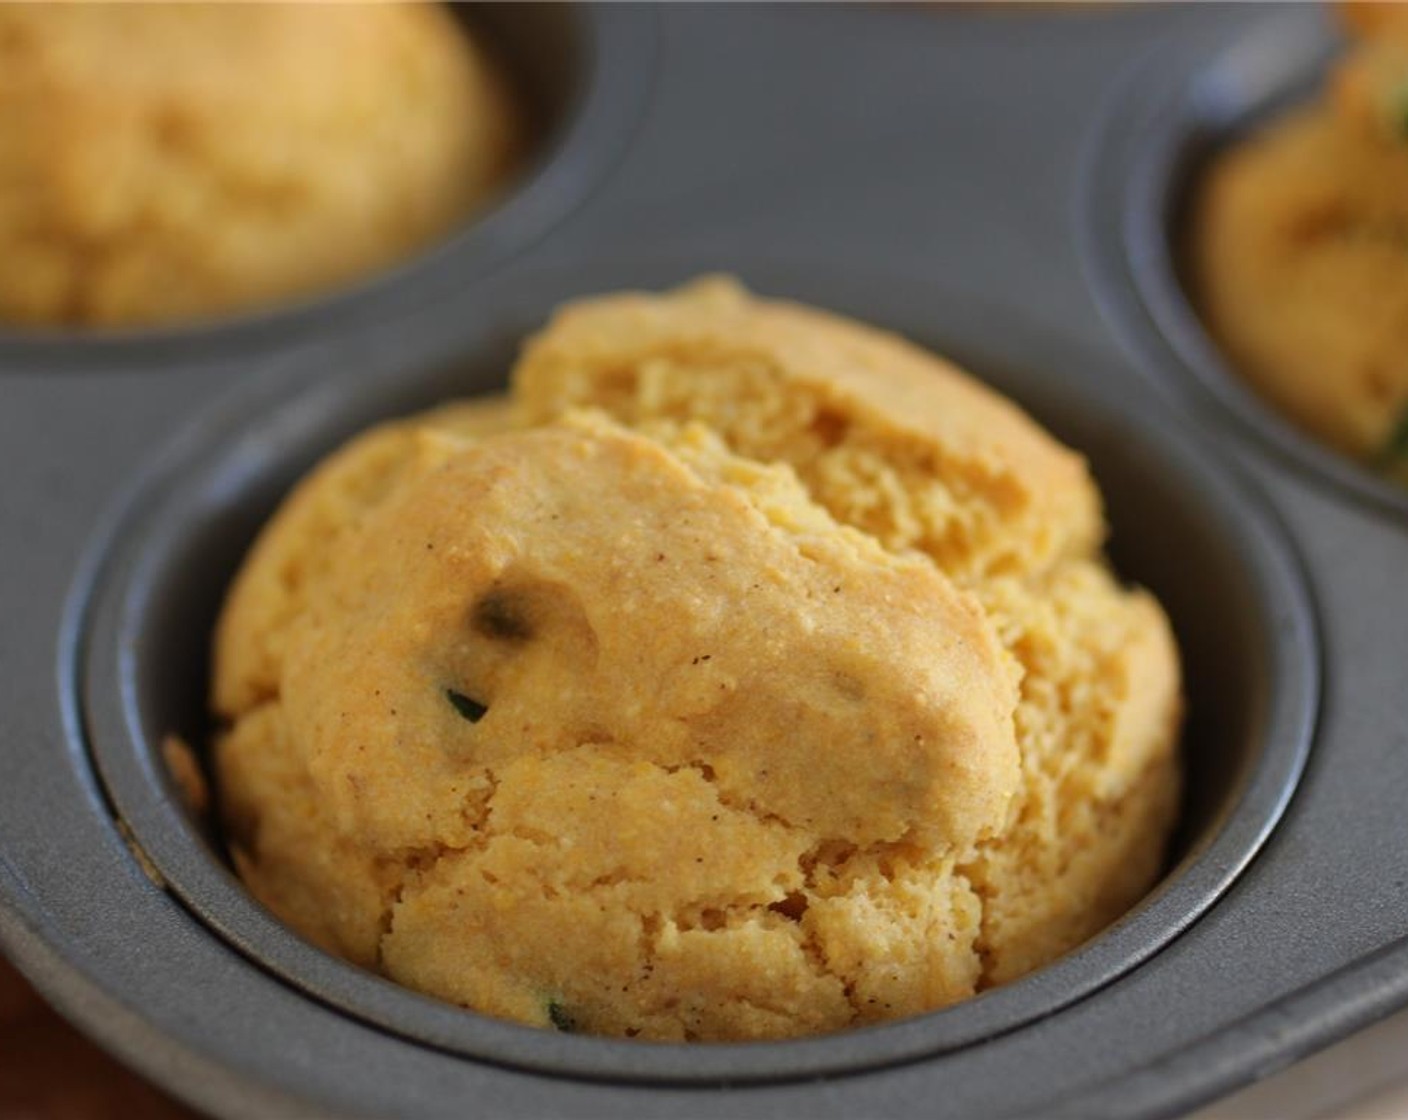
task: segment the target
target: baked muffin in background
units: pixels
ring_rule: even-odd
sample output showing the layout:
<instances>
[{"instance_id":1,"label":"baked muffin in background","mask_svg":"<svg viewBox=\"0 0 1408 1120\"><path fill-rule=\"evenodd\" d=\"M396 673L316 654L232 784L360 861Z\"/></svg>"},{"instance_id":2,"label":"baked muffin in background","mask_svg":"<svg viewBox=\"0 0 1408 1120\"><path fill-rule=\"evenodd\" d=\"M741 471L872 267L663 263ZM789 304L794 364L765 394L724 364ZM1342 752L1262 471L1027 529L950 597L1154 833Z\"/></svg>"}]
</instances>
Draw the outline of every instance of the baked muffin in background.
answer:
<instances>
[{"instance_id":1,"label":"baked muffin in background","mask_svg":"<svg viewBox=\"0 0 1408 1120\"><path fill-rule=\"evenodd\" d=\"M426 4L45 4L0 6L0 323L27 326L121 327L198 320L295 300L343 285L408 256L459 224L501 190L523 147L524 122L497 64L444 7Z\"/></svg>"},{"instance_id":2,"label":"baked muffin in background","mask_svg":"<svg viewBox=\"0 0 1408 1120\"><path fill-rule=\"evenodd\" d=\"M1287 114L1219 156L1198 188L1192 212L1191 281L1203 315L1234 367L1280 411L1315 438L1402 482L1408 483L1408 172L1408 8L1395 4L1364 4L1342 8L1355 42L1317 101Z\"/></svg>"},{"instance_id":3,"label":"baked muffin in background","mask_svg":"<svg viewBox=\"0 0 1408 1120\"><path fill-rule=\"evenodd\" d=\"M274 912L317 944L406 985L488 1014L561 1030L663 1040L771 1039L836 1031L943 1007L1047 963L1117 919L1157 878L1179 797L1180 663L1167 618L1150 594L1120 587L1101 557L1101 501L1084 463L1008 402L939 358L879 330L712 280L664 295L614 295L569 305L524 349L510 400L457 405L371 429L332 455L293 491L257 541L230 591L215 638L214 707L225 728L213 752L227 839L244 882Z\"/></svg>"}]
</instances>

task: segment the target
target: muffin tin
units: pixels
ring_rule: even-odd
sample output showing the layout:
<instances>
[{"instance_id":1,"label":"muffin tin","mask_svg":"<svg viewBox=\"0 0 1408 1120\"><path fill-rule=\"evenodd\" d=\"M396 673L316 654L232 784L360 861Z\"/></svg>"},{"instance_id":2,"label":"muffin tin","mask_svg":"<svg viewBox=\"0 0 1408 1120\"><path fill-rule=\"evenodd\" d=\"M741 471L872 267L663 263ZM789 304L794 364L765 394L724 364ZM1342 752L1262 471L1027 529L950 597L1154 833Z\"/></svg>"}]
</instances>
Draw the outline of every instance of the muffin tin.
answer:
<instances>
[{"instance_id":1,"label":"muffin tin","mask_svg":"<svg viewBox=\"0 0 1408 1120\"><path fill-rule=\"evenodd\" d=\"M65 1012L150 1077L216 1115L462 1115L468 1102L494 1115L1051 1115L1167 1115L1233 1088L1408 1002L1408 901L1400 791L1408 780L1408 724L1399 707L1408 653L1407 507L1349 467L1305 460L1259 404L1228 405L1235 383L1211 361L1194 369L1153 303L1179 301L1170 231L1190 137L1222 106L1248 112L1307 77L1333 44L1329 29L1304 9L1205 6L985 12L923 7L713 7L492 10L489 18L545 21L500 32L528 59L538 43L574 63L558 139L538 171L478 224L428 256L346 295L241 322L147 336L0 339L0 601L10 634L0 651L8 701L0 715L0 943ZM501 387L517 343L563 298L626 286L662 287L716 268L735 272L760 292L801 299L898 330L966 364L1088 455L1106 495L1117 567L1164 599L1184 649L1190 701L1187 802L1166 878L1129 916L1073 954L1017 982L933 1015L835 1036L776 1044L665 1046L536 1031L447 1008L322 954L279 925L239 889L206 822L190 817L160 758L164 733L202 736L209 625L243 550L294 478L351 432L386 416Z\"/></svg>"}]
</instances>

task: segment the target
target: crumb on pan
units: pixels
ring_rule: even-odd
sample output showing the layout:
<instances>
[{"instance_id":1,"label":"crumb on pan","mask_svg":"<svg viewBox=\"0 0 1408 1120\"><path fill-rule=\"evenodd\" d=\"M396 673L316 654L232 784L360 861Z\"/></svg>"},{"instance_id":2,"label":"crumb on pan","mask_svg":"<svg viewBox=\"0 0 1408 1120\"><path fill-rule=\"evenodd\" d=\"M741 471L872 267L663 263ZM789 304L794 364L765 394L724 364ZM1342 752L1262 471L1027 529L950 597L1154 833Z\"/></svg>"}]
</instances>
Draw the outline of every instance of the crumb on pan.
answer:
<instances>
[{"instance_id":1,"label":"crumb on pan","mask_svg":"<svg viewBox=\"0 0 1408 1120\"><path fill-rule=\"evenodd\" d=\"M163 738L161 745L162 758L184 807L191 816L200 821L206 820L211 807L210 791L205 776L192 748L182 737L169 734Z\"/></svg>"}]
</instances>

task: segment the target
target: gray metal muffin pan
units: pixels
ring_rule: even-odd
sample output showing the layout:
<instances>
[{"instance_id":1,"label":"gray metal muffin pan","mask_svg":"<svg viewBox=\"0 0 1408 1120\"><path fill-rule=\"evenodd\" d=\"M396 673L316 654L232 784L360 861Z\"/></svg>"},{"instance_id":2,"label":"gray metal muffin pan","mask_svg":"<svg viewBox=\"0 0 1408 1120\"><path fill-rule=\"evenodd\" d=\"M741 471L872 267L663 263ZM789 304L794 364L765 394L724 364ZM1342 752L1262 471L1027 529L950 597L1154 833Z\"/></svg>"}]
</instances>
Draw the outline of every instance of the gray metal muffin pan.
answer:
<instances>
[{"instance_id":1,"label":"gray metal muffin pan","mask_svg":"<svg viewBox=\"0 0 1408 1120\"><path fill-rule=\"evenodd\" d=\"M1170 264L1124 234L1175 188L1173 162L1136 190L1117 177L1158 163L1136 143L1173 146L1197 115L1160 110L1156 126L1129 126L1210 72L1246 77L1249 113L1269 95L1256 60L1313 44L1278 72L1300 83L1329 38L1311 11L1198 6L986 13L902 7L669 8L542 11L581 63L563 131L534 177L478 225L436 252L354 292L263 318L151 336L0 339L0 597L7 633L0 655L0 944L63 1010L104 1044L178 1095L218 1115L769 1116L1171 1115L1264 1074L1408 1001L1408 837L1400 802L1408 781L1408 719L1401 704L1408 658L1408 521L1394 497L1337 481L1272 445L1189 370L1142 292L1178 297ZM293 478L347 434L377 419L501 386L517 342L562 298L626 285L658 287L713 269L733 270L762 292L807 300L895 328L964 362L1089 455L1107 495L1117 566L1161 595L1179 631L1189 678L1188 801L1166 879L1129 917L1061 962L954 1009L892 1025L786 1044L661 1046L534 1031L441 1006L323 955L277 924L239 889L210 834L185 814L156 749L167 730L200 736L209 623L242 550ZM513 217L544 181L559 222Z\"/></svg>"}]
</instances>

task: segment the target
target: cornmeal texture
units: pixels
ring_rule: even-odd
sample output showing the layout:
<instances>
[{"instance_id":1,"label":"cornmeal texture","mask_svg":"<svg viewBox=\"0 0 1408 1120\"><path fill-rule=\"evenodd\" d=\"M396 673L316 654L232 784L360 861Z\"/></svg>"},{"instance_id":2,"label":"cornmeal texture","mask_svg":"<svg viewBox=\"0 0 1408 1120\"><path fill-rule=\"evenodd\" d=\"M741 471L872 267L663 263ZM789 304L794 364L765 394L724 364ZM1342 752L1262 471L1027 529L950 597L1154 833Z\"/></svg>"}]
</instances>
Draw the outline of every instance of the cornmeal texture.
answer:
<instances>
[{"instance_id":1,"label":"cornmeal texture","mask_svg":"<svg viewBox=\"0 0 1408 1120\"><path fill-rule=\"evenodd\" d=\"M697 420L714 427L738 455L792 466L811 496L843 523L860 528L891 549L921 548L955 578L969 580L989 574L1032 572L1095 548L1103 531L1099 499L1081 459L1039 430L1018 408L940 358L893 335L797 304L755 301L728 279L707 279L671 299L629 293L570 305L528 347L514 374L514 388L529 420L543 420L570 406L603 408L624 422Z\"/></svg>"},{"instance_id":2,"label":"cornmeal texture","mask_svg":"<svg viewBox=\"0 0 1408 1120\"><path fill-rule=\"evenodd\" d=\"M662 296L614 296L569 307L524 351L510 400L448 407L361 434L301 482L260 537L232 589L216 635L217 785L233 859L253 894L312 941L395 980L484 1013L561 1030L665 1040L769 1039L828 1032L939 1008L1038 967L1090 937L1128 908L1156 878L1178 799L1179 665L1168 623L1152 596L1120 587L1100 557L1101 505L1081 459L955 368L886 334L711 280Z\"/></svg>"},{"instance_id":3,"label":"cornmeal texture","mask_svg":"<svg viewBox=\"0 0 1408 1120\"><path fill-rule=\"evenodd\" d=\"M1191 253L1192 280L1207 323L1235 366L1260 393L1314 438L1408 483L1408 165L1408 17L1399 4L1349 6L1349 24L1363 37L1333 74L1321 100L1296 110L1227 151L1212 166L1194 201Z\"/></svg>"},{"instance_id":4,"label":"cornmeal texture","mask_svg":"<svg viewBox=\"0 0 1408 1120\"><path fill-rule=\"evenodd\" d=\"M202 318L310 295L383 267L447 231L495 194L515 165L523 131L519 113L496 68L477 42L439 5L175 4L22 4L0 6L0 319L24 325L128 326Z\"/></svg>"}]
</instances>

